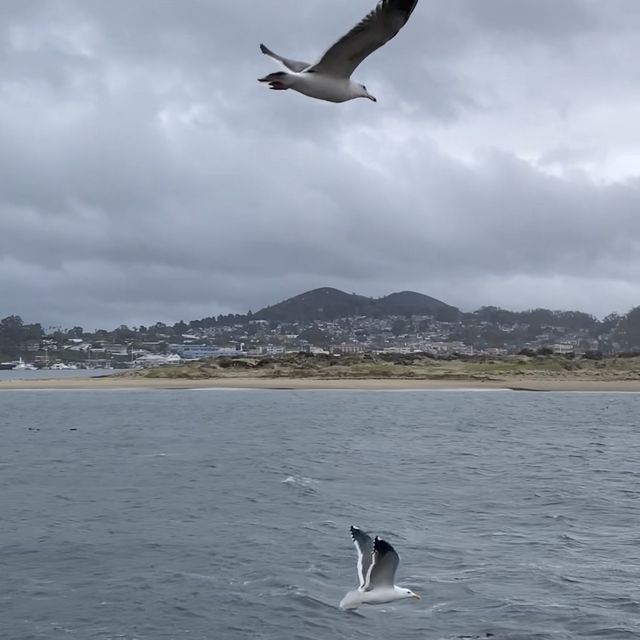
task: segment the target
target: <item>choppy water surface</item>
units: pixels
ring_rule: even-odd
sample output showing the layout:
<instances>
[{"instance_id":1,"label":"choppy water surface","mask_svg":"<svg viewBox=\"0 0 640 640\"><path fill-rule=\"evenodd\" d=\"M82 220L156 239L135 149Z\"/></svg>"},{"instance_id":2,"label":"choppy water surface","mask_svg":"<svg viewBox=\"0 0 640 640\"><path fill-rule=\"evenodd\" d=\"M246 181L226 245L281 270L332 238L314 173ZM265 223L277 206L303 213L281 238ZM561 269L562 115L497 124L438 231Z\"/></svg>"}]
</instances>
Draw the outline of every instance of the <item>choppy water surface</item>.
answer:
<instances>
[{"instance_id":1,"label":"choppy water surface","mask_svg":"<svg viewBox=\"0 0 640 640\"><path fill-rule=\"evenodd\" d=\"M467 637L505 639L636 638L640 636L640 454L638 427L640 396L617 395L439 392L170 391L102 392L0 392L0 637L9 640L314 639L431 639ZM402 554L399 582L423 594L423 600L360 610L358 614L340 612L335 605L355 582L354 553L346 528L352 523L385 536Z\"/></svg>"}]
</instances>

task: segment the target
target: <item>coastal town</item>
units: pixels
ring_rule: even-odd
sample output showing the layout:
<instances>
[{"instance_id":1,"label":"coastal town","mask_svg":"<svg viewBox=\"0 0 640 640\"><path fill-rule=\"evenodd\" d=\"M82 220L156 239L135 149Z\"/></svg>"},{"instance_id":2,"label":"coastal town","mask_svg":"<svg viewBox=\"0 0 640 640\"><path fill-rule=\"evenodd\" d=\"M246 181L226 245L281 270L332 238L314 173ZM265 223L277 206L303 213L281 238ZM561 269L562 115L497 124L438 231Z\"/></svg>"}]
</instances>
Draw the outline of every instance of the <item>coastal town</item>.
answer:
<instances>
[{"instance_id":1,"label":"coastal town","mask_svg":"<svg viewBox=\"0 0 640 640\"><path fill-rule=\"evenodd\" d=\"M601 320L580 312L561 312L542 309L520 312L507 311L494 307L484 307L472 313L464 313L435 299L409 291L374 300L326 288L305 293L253 314L220 316L196 321L133 327L121 326L114 330L85 331L82 327L44 329L38 324L25 324L19 316L9 316L0 321L0 369L119 369L151 367L209 358L243 356L277 356L295 353L334 354L390 353L401 354L422 353L441 358L482 356L497 357L513 354L545 354L610 356L640 349L640 307L623 316L612 314Z\"/></svg>"}]
</instances>

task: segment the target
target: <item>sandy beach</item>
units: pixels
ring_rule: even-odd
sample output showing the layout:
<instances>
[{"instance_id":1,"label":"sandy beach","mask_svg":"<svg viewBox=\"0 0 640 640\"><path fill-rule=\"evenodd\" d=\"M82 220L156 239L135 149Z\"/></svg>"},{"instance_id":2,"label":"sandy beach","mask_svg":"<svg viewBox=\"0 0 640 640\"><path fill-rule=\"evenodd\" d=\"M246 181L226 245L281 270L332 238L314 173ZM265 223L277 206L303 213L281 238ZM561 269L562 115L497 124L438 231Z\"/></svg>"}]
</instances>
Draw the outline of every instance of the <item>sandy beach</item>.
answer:
<instances>
[{"instance_id":1,"label":"sandy beach","mask_svg":"<svg viewBox=\"0 0 640 640\"><path fill-rule=\"evenodd\" d=\"M302 379L239 377L215 378L198 380L149 378L114 375L96 378L84 378L17 380L0 380L0 390L124 390L231 389L304 390L499 390L546 392L640 392L640 380L633 380L536 379L508 378L501 380L427 380L405 379L320 379L306 378Z\"/></svg>"}]
</instances>

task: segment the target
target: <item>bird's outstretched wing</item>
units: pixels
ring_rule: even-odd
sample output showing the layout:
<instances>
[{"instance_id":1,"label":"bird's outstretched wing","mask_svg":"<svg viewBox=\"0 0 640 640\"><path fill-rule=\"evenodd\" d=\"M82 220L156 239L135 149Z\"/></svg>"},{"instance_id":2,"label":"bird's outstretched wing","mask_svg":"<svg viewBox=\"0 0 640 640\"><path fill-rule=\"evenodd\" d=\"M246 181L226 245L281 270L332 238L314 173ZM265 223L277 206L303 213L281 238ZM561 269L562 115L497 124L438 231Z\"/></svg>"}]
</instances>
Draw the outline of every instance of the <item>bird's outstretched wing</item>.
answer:
<instances>
[{"instance_id":1,"label":"bird's outstretched wing","mask_svg":"<svg viewBox=\"0 0 640 640\"><path fill-rule=\"evenodd\" d=\"M399 564L399 557L397 553L390 544L380 538L376 537L373 542L373 556L372 563L369 569L365 586L366 591L378 587L388 587L394 585L394 579L397 568Z\"/></svg>"},{"instance_id":2,"label":"bird's outstretched wing","mask_svg":"<svg viewBox=\"0 0 640 640\"><path fill-rule=\"evenodd\" d=\"M351 537L357 550L358 557L357 562L357 571L359 583L359 589L365 589L366 580L372 561L374 543L370 536L355 526L350 526Z\"/></svg>"},{"instance_id":3,"label":"bird's outstretched wing","mask_svg":"<svg viewBox=\"0 0 640 640\"><path fill-rule=\"evenodd\" d=\"M283 57L275 53L263 44L261 44L260 49L262 53L270 57L279 62L291 71L298 73L309 67L311 65L308 63L294 60Z\"/></svg>"},{"instance_id":4,"label":"bird's outstretched wing","mask_svg":"<svg viewBox=\"0 0 640 640\"><path fill-rule=\"evenodd\" d=\"M406 23L417 4L418 0L380 0L375 8L357 25L328 49L317 63L310 67L311 71L344 78L349 78L358 65L368 56L394 37Z\"/></svg>"}]
</instances>

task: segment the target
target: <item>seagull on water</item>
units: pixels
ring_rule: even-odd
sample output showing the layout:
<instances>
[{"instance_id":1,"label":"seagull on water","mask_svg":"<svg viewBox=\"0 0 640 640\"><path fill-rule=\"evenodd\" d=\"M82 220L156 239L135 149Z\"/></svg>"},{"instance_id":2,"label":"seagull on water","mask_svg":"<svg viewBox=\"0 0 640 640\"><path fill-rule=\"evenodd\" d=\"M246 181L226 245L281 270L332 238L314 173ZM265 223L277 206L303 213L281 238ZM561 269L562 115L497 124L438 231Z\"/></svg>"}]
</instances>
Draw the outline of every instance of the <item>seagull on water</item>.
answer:
<instances>
[{"instance_id":1,"label":"seagull on water","mask_svg":"<svg viewBox=\"0 0 640 640\"><path fill-rule=\"evenodd\" d=\"M357 565L357 572L359 580L359 585L358 589L348 592L338 606L342 609L354 609L364 604L381 604L403 599L414 598L419 600L420 596L409 589L394 585L394 578L399 562L399 556L390 544L376 536L373 540L370 536L355 526L350 526L350 533L358 554Z\"/></svg>"},{"instance_id":2,"label":"seagull on water","mask_svg":"<svg viewBox=\"0 0 640 640\"><path fill-rule=\"evenodd\" d=\"M275 53L262 44L260 46L261 51L283 65L286 70L272 73L258 80L268 84L272 90L293 90L313 98L338 103L362 97L377 102L376 98L368 92L365 86L350 79L351 75L363 60L394 37L406 23L417 4L418 0L380 0L375 8L357 25L328 49L316 63L312 64L285 58Z\"/></svg>"}]
</instances>

